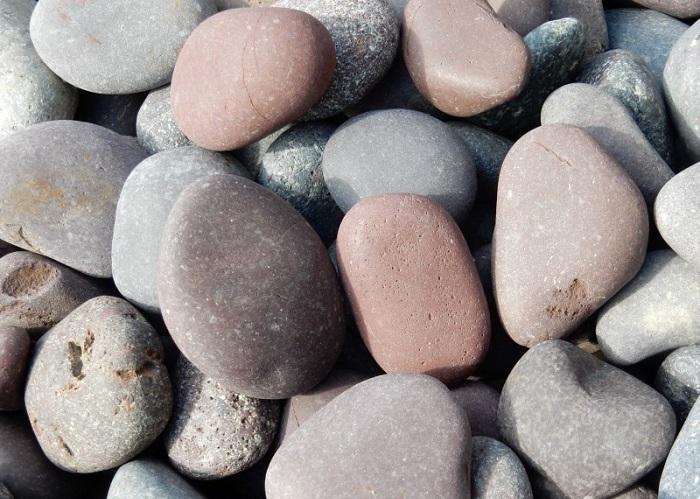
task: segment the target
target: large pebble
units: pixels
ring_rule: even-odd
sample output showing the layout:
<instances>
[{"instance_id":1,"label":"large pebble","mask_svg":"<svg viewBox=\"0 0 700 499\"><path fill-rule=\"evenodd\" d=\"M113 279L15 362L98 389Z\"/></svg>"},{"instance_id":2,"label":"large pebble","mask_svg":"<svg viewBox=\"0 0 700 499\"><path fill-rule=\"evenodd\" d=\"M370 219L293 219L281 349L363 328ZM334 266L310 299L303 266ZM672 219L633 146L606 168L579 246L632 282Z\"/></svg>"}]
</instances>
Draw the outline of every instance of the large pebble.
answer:
<instances>
[{"instance_id":1,"label":"large pebble","mask_svg":"<svg viewBox=\"0 0 700 499\"><path fill-rule=\"evenodd\" d=\"M154 459L137 459L121 466L114 476L109 488L107 499L132 499L136 497L140 499L205 499L205 497L170 467Z\"/></svg>"},{"instance_id":2,"label":"large pebble","mask_svg":"<svg viewBox=\"0 0 700 499\"><path fill-rule=\"evenodd\" d=\"M483 436L475 436L472 441L472 476L471 499L533 499L532 490L526 470L517 455L506 445L494 438Z\"/></svg>"},{"instance_id":3,"label":"large pebble","mask_svg":"<svg viewBox=\"0 0 700 499\"><path fill-rule=\"evenodd\" d=\"M609 44L607 28L604 12L604 8L602 0L550 0L550 11L551 19L559 19L569 17L579 19L583 24L585 36L585 51L584 58L589 58L607 50Z\"/></svg>"},{"instance_id":4,"label":"large pebble","mask_svg":"<svg viewBox=\"0 0 700 499\"><path fill-rule=\"evenodd\" d=\"M50 120L71 119L75 112L78 100L77 91L54 74L40 58L32 44L29 32L29 21L36 2L32 0L5 0L0 5L0 84L0 138L4 137L33 124Z\"/></svg>"},{"instance_id":5,"label":"large pebble","mask_svg":"<svg viewBox=\"0 0 700 499\"><path fill-rule=\"evenodd\" d=\"M27 331L21 328L8 326L0 326L0 411L9 411L20 410L24 408L24 388L29 358L33 344Z\"/></svg>"},{"instance_id":6,"label":"large pebble","mask_svg":"<svg viewBox=\"0 0 700 499\"><path fill-rule=\"evenodd\" d=\"M0 185L0 238L24 249L44 255L83 273L98 277L111 277L111 246L115 212L120 190L129 173L147 155L134 141L99 126L75 121L53 121L36 125L0 140L0 162L3 166L3 181Z\"/></svg>"},{"instance_id":7,"label":"large pebble","mask_svg":"<svg viewBox=\"0 0 700 499\"><path fill-rule=\"evenodd\" d=\"M61 468L78 473L90 473L119 466L135 456L153 442L167 424L172 409L172 388L163 360L163 349L157 334L132 305L120 298L101 296L84 303L42 337L37 346L30 368L25 395L25 403L35 435L48 458Z\"/></svg>"},{"instance_id":8,"label":"large pebble","mask_svg":"<svg viewBox=\"0 0 700 499\"><path fill-rule=\"evenodd\" d=\"M298 118L320 99L330 83L335 65L333 39L323 24L308 14L297 10L273 8L241 8L222 11L203 22L187 40L178 58L171 84L172 107L176 123L189 139L203 147L219 151L236 149L256 141Z\"/></svg>"},{"instance_id":9,"label":"large pebble","mask_svg":"<svg viewBox=\"0 0 700 499\"><path fill-rule=\"evenodd\" d=\"M677 437L668 455L660 480L658 499L694 499L700 496L700 476L698 472L698 464L700 457L700 403L695 403Z\"/></svg>"},{"instance_id":10,"label":"large pebble","mask_svg":"<svg viewBox=\"0 0 700 499\"><path fill-rule=\"evenodd\" d=\"M138 111L136 118L136 134L138 141L147 152L151 154L178 147L195 145L185 135L176 124L172 109L170 84L161 88L150 91Z\"/></svg>"},{"instance_id":11,"label":"large pebble","mask_svg":"<svg viewBox=\"0 0 700 499\"><path fill-rule=\"evenodd\" d=\"M549 20L550 10L550 0L487 0L490 5L501 20L520 35L524 37L534 29Z\"/></svg>"},{"instance_id":12,"label":"large pebble","mask_svg":"<svg viewBox=\"0 0 700 499\"><path fill-rule=\"evenodd\" d=\"M81 0L42 0L32 14L30 26L31 39L42 60L61 78L79 88L100 94L127 94L145 91L164 85L170 81L178 54L189 35L199 23L217 11L211 0L165 0L158 2L144 2L137 0L127 0L116 2L85 2Z\"/></svg>"},{"instance_id":13,"label":"large pebble","mask_svg":"<svg viewBox=\"0 0 700 499\"><path fill-rule=\"evenodd\" d=\"M493 239L493 276L495 297L501 321L509 335L519 344L530 346L547 339L564 337L575 329L632 278L642 265L648 239L648 216L644 201L636 185L618 164L587 132L569 124L544 125L528 133L514 144L503 163L499 180L495 231Z\"/></svg>"},{"instance_id":14,"label":"large pebble","mask_svg":"<svg viewBox=\"0 0 700 499\"><path fill-rule=\"evenodd\" d=\"M408 70L419 91L438 109L452 116L468 117L495 107L515 97L523 88L527 80L530 68L530 53L522 38L499 20L493 10L485 0L411 0L404 9L403 30L403 52Z\"/></svg>"},{"instance_id":15,"label":"large pebble","mask_svg":"<svg viewBox=\"0 0 700 499\"><path fill-rule=\"evenodd\" d=\"M673 407L677 417L678 427L681 427L700 394L700 345L682 347L674 351L665 358L658 370L654 383L654 387L667 398Z\"/></svg>"},{"instance_id":16,"label":"large pebble","mask_svg":"<svg viewBox=\"0 0 700 499\"><path fill-rule=\"evenodd\" d=\"M378 364L387 372L428 373L449 385L462 383L483 359L489 346L490 324L488 307L470 251L458 227L446 211L435 202L421 196L409 194L390 194L366 198L347 213L340 227L337 243L337 258L344 289L361 335Z\"/></svg>"},{"instance_id":17,"label":"large pebble","mask_svg":"<svg viewBox=\"0 0 700 499\"><path fill-rule=\"evenodd\" d=\"M162 232L169 213L179 194L192 182L202 177L217 174L249 175L246 169L236 161L221 154L192 146L186 146L153 154L137 165L126 180L122 189L117 206L112 243L112 267L115 284L122 295L144 310L156 312L160 311L157 289L158 260L160 253Z\"/></svg>"},{"instance_id":18,"label":"large pebble","mask_svg":"<svg viewBox=\"0 0 700 499\"><path fill-rule=\"evenodd\" d=\"M400 109L366 112L349 120L336 130L327 143L322 160L324 180L338 205L345 213L359 201L370 196L391 193L412 193L422 195L440 203L459 223L465 219L475 199L477 188L476 171L467 146L450 127L434 117L415 111Z\"/></svg>"},{"instance_id":19,"label":"large pebble","mask_svg":"<svg viewBox=\"0 0 700 499\"><path fill-rule=\"evenodd\" d=\"M596 335L602 351L606 358L617 364L626 365L638 362L657 353L700 342L700 273L671 250L656 250L648 253L641 269L631 282L608 302L601 310L596 325Z\"/></svg>"},{"instance_id":20,"label":"large pebble","mask_svg":"<svg viewBox=\"0 0 700 499\"><path fill-rule=\"evenodd\" d=\"M320 382L329 371L338 357L345 333L345 316L341 293L333 267L320 239L299 213L274 193L251 181L231 175L216 175L197 180L185 189L174 204L164 228L160 255L159 294L163 317L178 347L197 368L222 385L238 393L258 398L285 398L307 391Z\"/></svg>"},{"instance_id":21,"label":"large pebble","mask_svg":"<svg viewBox=\"0 0 700 499\"><path fill-rule=\"evenodd\" d=\"M376 377L354 386L335 398L315 414L282 445L271 461L266 478L266 494L269 499L286 498L356 498L361 496L462 498L470 496L469 474L471 451L471 437L468 423L461 410L453 401L449 392L440 382L429 376L410 374L391 374Z\"/></svg>"},{"instance_id":22,"label":"large pebble","mask_svg":"<svg viewBox=\"0 0 700 499\"><path fill-rule=\"evenodd\" d=\"M535 346L526 353L511 372L503 388L499 408L499 428L505 443L512 447L527 464L550 480L569 497L605 498L623 490L636 482L664 459L675 437L675 416L669 404L659 393L632 376L611 366L567 342L552 339Z\"/></svg>"}]
</instances>

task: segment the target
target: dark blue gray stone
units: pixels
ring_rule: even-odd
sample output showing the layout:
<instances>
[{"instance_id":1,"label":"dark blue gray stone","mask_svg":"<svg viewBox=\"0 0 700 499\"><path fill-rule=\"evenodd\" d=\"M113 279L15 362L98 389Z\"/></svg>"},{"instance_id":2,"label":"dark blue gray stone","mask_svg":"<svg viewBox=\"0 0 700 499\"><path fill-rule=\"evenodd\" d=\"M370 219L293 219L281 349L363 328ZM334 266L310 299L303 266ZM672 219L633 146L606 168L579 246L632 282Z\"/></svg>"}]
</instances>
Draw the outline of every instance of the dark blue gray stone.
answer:
<instances>
[{"instance_id":1,"label":"dark blue gray stone","mask_svg":"<svg viewBox=\"0 0 700 499\"><path fill-rule=\"evenodd\" d=\"M493 438L482 436L475 436L472 441L472 474L471 499L499 499L503 498L522 499L532 499L533 495L527 472L517 455L505 444Z\"/></svg>"},{"instance_id":2,"label":"dark blue gray stone","mask_svg":"<svg viewBox=\"0 0 700 499\"><path fill-rule=\"evenodd\" d=\"M608 49L608 38L607 27L604 15L604 8L602 0L550 0L550 15L552 20L568 17L579 19L582 23L585 35L585 50L584 59L594 56Z\"/></svg>"},{"instance_id":3,"label":"dark blue gray stone","mask_svg":"<svg viewBox=\"0 0 700 499\"><path fill-rule=\"evenodd\" d=\"M136 117L136 136L139 142L146 151L151 154L178 147L195 145L185 135L177 125L174 118L170 96L170 84L150 92L140 107Z\"/></svg>"},{"instance_id":4,"label":"dark blue gray stone","mask_svg":"<svg viewBox=\"0 0 700 499\"><path fill-rule=\"evenodd\" d=\"M670 451L661 476L658 499L697 499L700 495L700 473L698 469L698 462L700 462L700 403L695 403L687 418Z\"/></svg>"},{"instance_id":5,"label":"dark blue gray stone","mask_svg":"<svg viewBox=\"0 0 700 499\"><path fill-rule=\"evenodd\" d=\"M667 398L673 407L677 417L678 427L682 426L695 402L700 394L700 345L682 347L674 351L665 358L657 372L654 384L655 388Z\"/></svg>"},{"instance_id":6,"label":"dark blue gray stone","mask_svg":"<svg viewBox=\"0 0 700 499\"><path fill-rule=\"evenodd\" d=\"M169 466L154 459L137 459L121 466L113 477L106 499L132 499L137 497L141 499L205 499L205 497Z\"/></svg>"},{"instance_id":7,"label":"dark blue gray stone","mask_svg":"<svg viewBox=\"0 0 700 499\"><path fill-rule=\"evenodd\" d=\"M79 101L75 116L75 120L89 122L102 126L122 135L136 137L136 121L139 110L148 94L147 92L119 95L97 94L82 90L79 95Z\"/></svg>"}]
</instances>

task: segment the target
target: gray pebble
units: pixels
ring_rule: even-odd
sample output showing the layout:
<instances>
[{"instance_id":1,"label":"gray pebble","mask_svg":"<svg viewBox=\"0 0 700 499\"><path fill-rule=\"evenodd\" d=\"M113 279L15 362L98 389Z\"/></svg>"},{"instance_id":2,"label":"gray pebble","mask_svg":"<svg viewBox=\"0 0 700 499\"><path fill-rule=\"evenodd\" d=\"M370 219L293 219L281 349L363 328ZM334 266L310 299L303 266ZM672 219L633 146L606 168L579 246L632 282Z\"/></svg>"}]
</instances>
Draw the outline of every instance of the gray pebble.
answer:
<instances>
[{"instance_id":1,"label":"gray pebble","mask_svg":"<svg viewBox=\"0 0 700 499\"><path fill-rule=\"evenodd\" d=\"M272 5L276 0L213 0L219 11L225 10L233 8L250 7L264 7Z\"/></svg>"},{"instance_id":2,"label":"gray pebble","mask_svg":"<svg viewBox=\"0 0 700 499\"><path fill-rule=\"evenodd\" d=\"M150 91L139 109L136 119L136 136L142 147L150 154L154 154L169 149L185 146L191 146L195 144L187 138L177 125L174 118L170 96L170 84L166 86Z\"/></svg>"},{"instance_id":3,"label":"gray pebble","mask_svg":"<svg viewBox=\"0 0 700 499\"><path fill-rule=\"evenodd\" d=\"M604 9L602 0L550 0L550 15L553 20L569 17L579 19L583 25L585 36L585 51L584 60L607 50L609 42L606 21L604 15Z\"/></svg>"},{"instance_id":4,"label":"gray pebble","mask_svg":"<svg viewBox=\"0 0 700 499\"><path fill-rule=\"evenodd\" d=\"M285 126L269 135L253 143L236 150L232 151L233 156L241 162L248 170L251 174L253 178L257 178L261 169L263 158L269 147L277 138L290 128L291 125L285 125Z\"/></svg>"},{"instance_id":5,"label":"gray pebble","mask_svg":"<svg viewBox=\"0 0 700 499\"><path fill-rule=\"evenodd\" d=\"M654 384L655 388L667 398L673 407L677 417L678 428L682 426L695 402L700 394L700 345L682 347L674 351L665 358L657 372Z\"/></svg>"},{"instance_id":6,"label":"gray pebble","mask_svg":"<svg viewBox=\"0 0 700 499\"><path fill-rule=\"evenodd\" d=\"M113 477L107 496L107 499L164 499L204 499L206 498L170 467L154 459L137 459L121 466Z\"/></svg>"},{"instance_id":7,"label":"gray pebble","mask_svg":"<svg viewBox=\"0 0 700 499\"><path fill-rule=\"evenodd\" d=\"M97 94L82 90L80 94L78 106L75 116L76 120L92 123L102 126L122 135L136 137L136 120L139 110L148 94L147 92L119 95Z\"/></svg>"},{"instance_id":8,"label":"gray pebble","mask_svg":"<svg viewBox=\"0 0 700 499\"><path fill-rule=\"evenodd\" d=\"M471 499L532 499L533 495L528 476L522 463L515 453L507 446L496 439L484 436L475 436L472 442L472 476Z\"/></svg>"},{"instance_id":9,"label":"gray pebble","mask_svg":"<svg viewBox=\"0 0 700 499\"><path fill-rule=\"evenodd\" d=\"M478 381L468 381L465 383L451 389L452 395L456 402L464 411L469 421L471 431L473 436L482 436L494 438L499 438L497 424L497 411L500 395L498 391L485 383Z\"/></svg>"},{"instance_id":10,"label":"gray pebble","mask_svg":"<svg viewBox=\"0 0 700 499\"><path fill-rule=\"evenodd\" d=\"M658 499L697 499L700 495L700 472L698 465L700 458L700 403L695 402L668 455L660 480Z\"/></svg>"},{"instance_id":11,"label":"gray pebble","mask_svg":"<svg viewBox=\"0 0 700 499\"><path fill-rule=\"evenodd\" d=\"M13 496L4 484L0 483L0 499L13 499Z\"/></svg>"},{"instance_id":12,"label":"gray pebble","mask_svg":"<svg viewBox=\"0 0 700 499\"><path fill-rule=\"evenodd\" d=\"M0 411L12 411L24 409L24 388L30 353L33 347L31 339L26 329L8 326L0 326Z\"/></svg>"}]
</instances>

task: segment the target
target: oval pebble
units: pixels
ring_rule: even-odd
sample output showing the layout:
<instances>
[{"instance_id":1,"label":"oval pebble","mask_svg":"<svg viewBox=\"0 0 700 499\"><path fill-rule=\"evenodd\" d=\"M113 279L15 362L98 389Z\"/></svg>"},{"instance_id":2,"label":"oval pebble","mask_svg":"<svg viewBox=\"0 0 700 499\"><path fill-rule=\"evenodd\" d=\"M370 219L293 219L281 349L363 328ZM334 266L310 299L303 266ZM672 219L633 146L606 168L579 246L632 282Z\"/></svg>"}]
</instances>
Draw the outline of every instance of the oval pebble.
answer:
<instances>
[{"instance_id":1,"label":"oval pebble","mask_svg":"<svg viewBox=\"0 0 700 499\"><path fill-rule=\"evenodd\" d=\"M9 326L0 326L0 411L16 411L24 408L24 389L30 353L33 347L31 339L27 331L21 328Z\"/></svg>"},{"instance_id":2,"label":"oval pebble","mask_svg":"<svg viewBox=\"0 0 700 499\"><path fill-rule=\"evenodd\" d=\"M191 485L169 466L154 459L136 459L119 467L111 482L106 499L132 499L136 497L140 499L205 499L205 496L200 493Z\"/></svg>"},{"instance_id":3,"label":"oval pebble","mask_svg":"<svg viewBox=\"0 0 700 499\"><path fill-rule=\"evenodd\" d=\"M698 450L700 446L700 404L695 402L668 455L660 478L658 499L692 499L700 496L700 478L698 478Z\"/></svg>"},{"instance_id":4,"label":"oval pebble","mask_svg":"<svg viewBox=\"0 0 700 499\"><path fill-rule=\"evenodd\" d=\"M147 152L151 154L178 147L195 145L185 135L176 124L172 109L170 85L150 91L140 107L136 117L136 134L138 141Z\"/></svg>"},{"instance_id":5,"label":"oval pebble","mask_svg":"<svg viewBox=\"0 0 700 499\"><path fill-rule=\"evenodd\" d=\"M472 451L471 472L472 476L471 499L499 499L503 498L522 499L533 499L533 494L527 473L522 463L515 453L506 445L498 440L485 436L475 436L472 441Z\"/></svg>"},{"instance_id":6,"label":"oval pebble","mask_svg":"<svg viewBox=\"0 0 700 499\"><path fill-rule=\"evenodd\" d=\"M681 427L700 394L700 345L691 345L675 350L665 358L657 372L654 383L654 387L669 400L677 416L677 427Z\"/></svg>"}]
</instances>

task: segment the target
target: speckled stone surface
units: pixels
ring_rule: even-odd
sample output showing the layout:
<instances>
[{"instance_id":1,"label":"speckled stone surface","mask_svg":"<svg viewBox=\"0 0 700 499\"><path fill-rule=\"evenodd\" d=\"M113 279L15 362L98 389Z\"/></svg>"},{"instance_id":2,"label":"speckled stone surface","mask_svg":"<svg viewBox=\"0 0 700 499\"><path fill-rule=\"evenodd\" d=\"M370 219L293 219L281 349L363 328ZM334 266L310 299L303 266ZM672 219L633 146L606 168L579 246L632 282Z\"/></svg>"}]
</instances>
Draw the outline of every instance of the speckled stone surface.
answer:
<instances>
[{"instance_id":1,"label":"speckled stone surface","mask_svg":"<svg viewBox=\"0 0 700 499\"><path fill-rule=\"evenodd\" d=\"M122 295L144 310L156 312L160 311L157 288L158 261L161 247L161 235L169 213L179 194L193 181L205 176L217 174L230 174L249 176L247 170L236 161L224 155L194 146L185 146L152 155L137 165L124 183L117 205L112 242L112 265L115 284Z\"/></svg>"},{"instance_id":2,"label":"speckled stone surface","mask_svg":"<svg viewBox=\"0 0 700 499\"><path fill-rule=\"evenodd\" d=\"M392 64L399 44L399 34L400 22L395 16L390 5L384 0L345 0L341 2L334 0L278 0L274 5L303 11L317 18L329 31L335 44L336 64L335 73L328 89L319 102L303 115L303 119L309 120L325 118L335 115L360 101L374 85L378 83L387 72Z\"/></svg>"},{"instance_id":3,"label":"speckled stone surface","mask_svg":"<svg viewBox=\"0 0 700 499\"><path fill-rule=\"evenodd\" d=\"M633 180L642 194L649 210L653 208L656 197L663 186L673 177L674 173L649 142L636 123L628 109L618 98L600 87L584 83L573 83L561 87L552 93L542 107L541 120L543 125L562 123L576 126L589 133L617 162Z\"/></svg>"},{"instance_id":4,"label":"speckled stone surface","mask_svg":"<svg viewBox=\"0 0 700 499\"><path fill-rule=\"evenodd\" d=\"M29 32L29 21L36 2L32 0L4 0L0 6L0 138L4 137L35 123L59 119L72 119L77 105L77 91L54 74L41 59L32 45Z\"/></svg>"},{"instance_id":5,"label":"speckled stone surface","mask_svg":"<svg viewBox=\"0 0 700 499\"><path fill-rule=\"evenodd\" d=\"M72 270L54 261L31 252L17 251L0 258L0 326L11 326L25 328L36 339L56 324L81 304L88 300L104 293L99 284Z\"/></svg>"},{"instance_id":6,"label":"speckled stone surface","mask_svg":"<svg viewBox=\"0 0 700 499\"><path fill-rule=\"evenodd\" d=\"M240 8L222 11L201 24L187 40L178 58L171 84L172 111L177 125L191 141L205 148L221 151L236 149L254 142L297 119L319 101L330 83L336 66L333 39L323 24L310 15L298 10L273 8Z\"/></svg>"},{"instance_id":7,"label":"speckled stone surface","mask_svg":"<svg viewBox=\"0 0 700 499\"><path fill-rule=\"evenodd\" d=\"M269 147L278 137L293 125L287 125L253 143L231 152L231 154L245 166L251 174L253 178L257 178L261 168L263 158Z\"/></svg>"},{"instance_id":8,"label":"speckled stone surface","mask_svg":"<svg viewBox=\"0 0 700 499\"><path fill-rule=\"evenodd\" d=\"M395 109L364 113L349 120L339 127L331 137L324 150L322 162L324 178L330 192L340 208L346 212L359 201L373 195L407 192L426 196L440 203L458 222L465 219L475 199L477 187L476 171L467 146L451 128L432 116L412 110Z\"/></svg>"},{"instance_id":9,"label":"speckled stone surface","mask_svg":"<svg viewBox=\"0 0 700 499\"><path fill-rule=\"evenodd\" d=\"M472 474L471 499L491 499L504 498L533 499L532 491L527 473L522 463L518 457L508 446L496 439L484 436L475 436L472 441Z\"/></svg>"},{"instance_id":10,"label":"speckled stone surface","mask_svg":"<svg viewBox=\"0 0 700 499\"><path fill-rule=\"evenodd\" d=\"M422 196L410 194L391 194L364 199L345 215L339 231L337 243L338 266L344 289L360 333L374 359L387 372L408 372L429 374L449 385L461 384L483 359L490 339L490 318L484 293L468 247L457 225L440 205Z\"/></svg>"},{"instance_id":11,"label":"speckled stone surface","mask_svg":"<svg viewBox=\"0 0 700 499\"><path fill-rule=\"evenodd\" d=\"M675 17L675 18L692 20L700 16L700 4L694 1L682 0L634 0L634 4Z\"/></svg>"},{"instance_id":12,"label":"speckled stone surface","mask_svg":"<svg viewBox=\"0 0 700 499\"><path fill-rule=\"evenodd\" d=\"M525 36L534 29L545 22L549 21L550 9L550 0L488 0L489 5L493 8L499 19L509 26L521 36Z\"/></svg>"},{"instance_id":13,"label":"speckled stone surface","mask_svg":"<svg viewBox=\"0 0 700 499\"><path fill-rule=\"evenodd\" d=\"M160 255L159 296L163 317L173 338L180 349L197 368L222 385L239 393L259 398L285 398L307 391L320 382L330 370L338 356L345 333L345 315L340 288L332 264L320 239L299 213L274 193L251 181L231 175L215 175L195 181L183 191L173 206L164 229ZM243 225L244 230L232 229Z\"/></svg>"},{"instance_id":14,"label":"speckled stone surface","mask_svg":"<svg viewBox=\"0 0 700 499\"><path fill-rule=\"evenodd\" d=\"M75 116L75 120L88 122L102 126L122 135L136 137L136 120L139 110L149 92L117 95L105 94L97 94L82 90L79 94L79 101Z\"/></svg>"},{"instance_id":15,"label":"speckled stone surface","mask_svg":"<svg viewBox=\"0 0 700 499\"><path fill-rule=\"evenodd\" d=\"M680 428L700 394L700 345L691 345L675 350L665 358L657 372L654 383L654 387L667 398L673 407L677 417L678 427Z\"/></svg>"},{"instance_id":16,"label":"speckled stone surface","mask_svg":"<svg viewBox=\"0 0 700 499\"><path fill-rule=\"evenodd\" d=\"M585 36L585 47L584 60L608 49L609 43L603 4L602 0L550 0L550 17L554 20L569 17L579 19L583 25Z\"/></svg>"},{"instance_id":17,"label":"speckled stone surface","mask_svg":"<svg viewBox=\"0 0 700 499\"><path fill-rule=\"evenodd\" d=\"M213 0L216 5L218 10L220 11L232 8L251 7L265 7L270 6L274 4L274 0Z\"/></svg>"},{"instance_id":18,"label":"speckled stone surface","mask_svg":"<svg viewBox=\"0 0 700 499\"><path fill-rule=\"evenodd\" d=\"M325 183L321 161L325 147L336 128L333 124L320 121L296 124L282 134L271 144L262 158L262 163L256 181L276 193L299 211L319 235L325 245L331 244L335 239L343 213L333 198Z\"/></svg>"},{"instance_id":19,"label":"speckled stone surface","mask_svg":"<svg viewBox=\"0 0 700 499\"><path fill-rule=\"evenodd\" d=\"M134 141L96 125L71 121L54 121L38 124L0 140L0 162L3 166L3 181L0 185L0 211L4 215L0 225L0 238L24 249L42 254L86 274L98 277L111 277L111 239L117 200L124 181L132 169L146 157L146 153Z\"/></svg>"},{"instance_id":20,"label":"speckled stone surface","mask_svg":"<svg viewBox=\"0 0 700 499\"><path fill-rule=\"evenodd\" d=\"M436 108L452 116L468 117L493 108L515 97L523 88L527 80L530 68L530 52L519 35L500 21L486 0L467 1L447 0L410 0L404 9L403 30L403 54L410 75L422 95L428 99Z\"/></svg>"},{"instance_id":21,"label":"speckled stone surface","mask_svg":"<svg viewBox=\"0 0 700 499\"><path fill-rule=\"evenodd\" d=\"M267 473L265 488L267 499L294 497L315 498L356 498L360 495L383 497L393 496L434 497L453 499L468 497L470 487L469 478L471 439L468 422L444 385L430 376L410 374L392 374L375 377L352 387L327 404L285 441L273 458Z\"/></svg>"},{"instance_id":22,"label":"speckled stone surface","mask_svg":"<svg viewBox=\"0 0 700 499\"><path fill-rule=\"evenodd\" d=\"M101 296L84 303L42 337L36 348L30 367L25 395L25 403L34 432L46 456L61 469L81 473L88 473L109 469L125 463L150 445L166 426L172 409L172 388L163 360L163 349L157 334L135 308L120 298Z\"/></svg>"},{"instance_id":23,"label":"speckled stone surface","mask_svg":"<svg viewBox=\"0 0 700 499\"><path fill-rule=\"evenodd\" d=\"M12 411L24 409L24 387L29 358L33 346L29 334L25 329L9 326L0 326L0 411Z\"/></svg>"},{"instance_id":24,"label":"speckled stone surface","mask_svg":"<svg viewBox=\"0 0 700 499\"><path fill-rule=\"evenodd\" d=\"M79 88L101 94L124 94L140 92L159 87L169 82L178 54L189 35L199 23L217 11L211 0L166 0L156 3L128 0L117 2L85 2L81 0L42 0L32 14L30 25L31 40L42 59L59 77Z\"/></svg>"},{"instance_id":25,"label":"speckled stone surface","mask_svg":"<svg viewBox=\"0 0 700 499\"><path fill-rule=\"evenodd\" d=\"M151 154L178 147L195 145L185 135L176 124L173 114L170 96L170 84L166 86L150 91L140 107L136 117L136 135L139 142L146 151Z\"/></svg>"},{"instance_id":26,"label":"speckled stone surface","mask_svg":"<svg viewBox=\"0 0 700 499\"><path fill-rule=\"evenodd\" d=\"M132 499L136 497L143 499L205 499L205 496L200 493L180 475L167 465L154 459L136 459L121 466L113 477L106 499Z\"/></svg>"},{"instance_id":27,"label":"speckled stone surface","mask_svg":"<svg viewBox=\"0 0 700 499\"><path fill-rule=\"evenodd\" d=\"M503 164L499 180L495 230L493 238L493 277L495 298L501 320L510 337L521 345L532 346L543 340L563 337L570 333L629 281L641 267L645 255L648 235L648 215L643 198L635 184L619 165L587 132L571 125L558 124L539 127L519 139L510 150Z\"/></svg>"},{"instance_id":28,"label":"speckled stone surface","mask_svg":"<svg viewBox=\"0 0 700 499\"><path fill-rule=\"evenodd\" d=\"M473 436L484 436L494 438L499 438L497 426L497 411L500 394L497 390L483 382L477 381L469 381L451 389L452 395L456 402L465 412L468 418Z\"/></svg>"},{"instance_id":29,"label":"speckled stone surface","mask_svg":"<svg viewBox=\"0 0 700 499\"><path fill-rule=\"evenodd\" d=\"M602 308L597 320L596 331L598 342L606 358L617 364L626 365L638 362L657 353L700 342L700 273L671 250L656 250L648 253L643 266L635 278Z\"/></svg>"},{"instance_id":30,"label":"speckled stone surface","mask_svg":"<svg viewBox=\"0 0 700 499\"><path fill-rule=\"evenodd\" d=\"M670 451L662 472L659 488L658 499L691 499L700 496L700 481L697 464L700 457L700 404L696 403L691 410Z\"/></svg>"},{"instance_id":31,"label":"speckled stone surface","mask_svg":"<svg viewBox=\"0 0 700 499\"><path fill-rule=\"evenodd\" d=\"M549 479L563 492L571 497L604 498L626 489L650 471L664 459L675 437L675 416L670 405L660 394L636 378L561 340L551 340L539 344L528 351L511 372L503 388L499 408L499 428L505 443L518 453L525 463Z\"/></svg>"}]
</instances>

